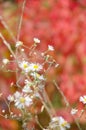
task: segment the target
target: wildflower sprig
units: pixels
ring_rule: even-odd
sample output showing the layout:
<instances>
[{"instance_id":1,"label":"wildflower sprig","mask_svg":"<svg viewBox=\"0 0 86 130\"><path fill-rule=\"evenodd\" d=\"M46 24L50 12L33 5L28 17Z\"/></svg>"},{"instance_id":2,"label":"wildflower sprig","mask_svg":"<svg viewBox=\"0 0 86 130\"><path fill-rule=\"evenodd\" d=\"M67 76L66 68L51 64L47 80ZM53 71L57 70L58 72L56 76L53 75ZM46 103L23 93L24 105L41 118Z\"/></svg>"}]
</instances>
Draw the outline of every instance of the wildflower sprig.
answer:
<instances>
[{"instance_id":1,"label":"wildflower sprig","mask_svg":"<svg viewBox=\"0 0 86 130\"><path fill-rule=\"evenodd\" d=\"M29 112L28 109L31 110L32 107L34 107L34 101L39 99L42 104L43 108L45 108L47 111L51 119L52 119L53 112L52 114L51 109L52 106L48 97L46 94L45 88L46 84L46 80L47 80L46 76L47 70L48 70L53 66L55 67L57 64L55 60L52 56L47 53L50 51L54 51L54 47L49 45L47 51L42 52L40 55L40 61L39 63L37 59L34 61L32 61L34 55L39 55L37 51L36 53L36 48L40 41L38 38L34 38L34 42L31 48L30 49L26 46L24 44L22 41L17 41L15 47L17 51L16 52L10 51L15 56L13 60L13 64L15 61L16 66L15 71L17 77L16 78L16 84L18 88L19 89L12 94L8 95L7 100L7 104L9 111L10 114L6 114L4 109L3 111L2 109L2 116L4 116L6 118L14 119L18 120L22 120L23 124L22 123L22 128L23 126L27 127L27 124L28 122L34 118L34 117L33 113ZM17 115L12 111L11 106L13 106L20 111L19 114L20 115ZM7 66L8 63L10 63L10 58L9 60L5 58L2 60L2 64L6 66ZM20 51L23 49L28 50L30 51L27 51L27 55L24 51ZM21 82L23 76L23 84L22 86ZM44 110L42 109L40 109L40 112ZM12 59L11 62L12 64ZM25 124L26 124L26 126L24 125ZM48 104L49 102L49 106ZM26 123L25 121L26 119ZM10 48L11 50L11 47ZM41 124L40 125L41 127Z\"/></svg>"}]
</instances>

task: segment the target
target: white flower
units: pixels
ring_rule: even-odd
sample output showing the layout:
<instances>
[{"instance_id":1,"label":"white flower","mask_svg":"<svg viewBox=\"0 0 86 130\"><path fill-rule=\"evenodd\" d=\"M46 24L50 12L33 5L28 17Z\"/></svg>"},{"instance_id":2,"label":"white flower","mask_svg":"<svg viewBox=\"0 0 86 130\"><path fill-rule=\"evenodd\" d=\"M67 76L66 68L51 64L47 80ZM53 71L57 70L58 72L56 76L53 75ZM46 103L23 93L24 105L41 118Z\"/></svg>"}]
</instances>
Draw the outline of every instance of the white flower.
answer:
<instances>
[{"instance_id":1,"label":"white flower","mask_svg":"<svg viewBox=\"0 0 86 130\"><path fill-rule=\"evenodd\" d=\"M22 46L23 44L23 42L19 41L16 42L16 47Z\"/></svg>"},{"instance_id":2,"label":"white flower","mask_svg":"<svg viewBox=\"0 0 86 130\"><path fill-rule=\"evenodd\" d=\"M26 93L31 93L32 91L30 87L31 86L25 85L23 89L21 90Z\"/></svg>"},{"instance_id":3,"label":"white flower","mask_svg":"<svg viewBox=\"0 0 86 130\"><path fill-rule=\"evenodd\" d=\"M55 67L56 68L60 65L58 64L56 64Z\"/></svg>"},{"instance_id":4,"label":"white flower","mask_svg":"<svg viewBox=\"0 0 86 130\"><path fill-rule=\"evenodd\" d=\"M82 96L81 95L79 101L83 103L84 104L86 104L86 95Z\"/></svg>"},{"instance_id":5,"label":"white flower","mask_svg":"<svg viewBox=\"0 0 86 130\"><path fill-rule=\"evenodd\" d=\"M35 38L33 39L35 43L40 43L40 40L37 38Z\"/></svg>"},{"instance_id":6,"label":"white flower","mask_svg":"<svg viewBox=\"0 0 86 130\"><path fill-rule=\"evenodd\" d=\"M5 113L5 110L3 108L2 113Z\"/></svg>"},{"instance_id":7,"label":"white flower","mask_svg":"<svg viewBox=\"0 0 86 130\"><path fill-rule=\"evenodd\" d=\"M35 77L33 78L41 81L45 80L44 76L39 74L39 73L34 72L30 74L32 75L31 76Z\"/></svg>"},{"instance_id":8,"label":"white flower","mask_svg":"<svg viewBox=\"0 0 86 130\"><path fill-rule=\"evenodd\" d=\"M24 48L22 48L21 51L24 52Z\"/></svg>"},{"instance_id":9,"label":"white flower","mask_svg":"<svg viewBox=\"0 0 86 130\"><path fill-rule=\"evenodd\" d=\"M50 129L54 129L55 127L55 130L58 126L59 128L59 121L58 117L53 117L50 123L49 122L49 127Z\"/></svg>"},{"instance_id":10,"label":"white flower","mask_svg":"<svg viewBox=\"0 0 86 130\"><path fill-rule=\"evenodd\" d=\"M29 66L30 70L33 71L39 71L43 68L42 65L41 65L38 63L31 63Z\"/></svg>"},{"instance_id":11,"label":"white flower","mask_svg":"<svg viewBox=\"0 0 86 130\"><path fill-rule=\"evenodd\" d=\"M25 85L23 89L21 90L26 93L31 93L32 91L30 87L34 84L33 83L27 80L25 80Z\"/></svg>"},{"instance_id":12,"label":"white flower","mask_svg":"<svg viewBox=\"0 0 86 130\"><path fill-rule=\"evenodd\" d=\"M14 102L16 107L20 109L27 107L28 107L32 104L32 100L28 95L21 93L17 91L14 95Z\"/></svg>"},{"instance_id":13,"label":"white flower","mask_svg":"<svg viewBox=\"0 0 86 130\"><path fill-rule=\"evenodd\" d=\"M59 118L59 122L60 130L66 130L66 128L70 128L70 125L66 120L65 121L63 117L57 117Z\"/></svg>"},{"instance_id":14,"label":"white flower","mask_svg":"<svg viewBox=\"0 0 86 130\"><path fill-rule=\"evenodd\" d=\"M5 58L5 59L2 60L3 64L5 64L5 65L9 63L9 60Z\"/></svg>"},{"instance_id":15,"label":"white flower","mask_svg":"<svg viewBox=\"0 0 86 130\"><path fill-rule=\"evenodd\" d=\"M57 121L58 122L59 121L58 117L53 117L52 120L52 122L56 122Z\"/></svg>"},{"instance_id":16,"label":"white flower","mask_svg":"<svg viewBox=\"0 0 86 130\"><path fill-rule=\"evenodd\" d=\"M52 129L56 128L54 129L59 128L61 130L66 130L66 128L70 128L70 126L68 122L63 119L65 118L61 117L53 117L50 123L49 124L49 128Z\"/></svg>"},{"instance_id":17,"label":"white flower","mask_svg":"<svg viewBox=\"0 0 86 130\"><path fill-rule=\"evenodd\" d=\"M73 108L71 111L71 115L73 115L77 113L78 111L78 110Z\"/></svg>"},{"instance_id":18,"label":"white flower","mask_svg":"<svg viewBox=\"0 0 86 130\"><path fill-rule=\"evenodd\" d=\"M27 61L23 61L19 63L19 66L23 71L28 72L30 71L29 67L29 63Z\"/></svg>"},{"instance_id":19,"label":"white flower","mask_svg":"<svg viewBox=\"0 0 86 130\"><path fill-rule=\"evenodd\" d=\"M14 97L11 95L10 95L6 98L11 102L13 102L14 101Z\"/></svg>"},{"instance_id":20,"label":"white flower","mask_svg":"<svg viewBox=\"0 0 86 130\"><path fill-rule=\"evenodd\" d=\"M54 47L50 45L48 45L48 50L53 51L54 51Z\"/></svg>"}]
</instances>

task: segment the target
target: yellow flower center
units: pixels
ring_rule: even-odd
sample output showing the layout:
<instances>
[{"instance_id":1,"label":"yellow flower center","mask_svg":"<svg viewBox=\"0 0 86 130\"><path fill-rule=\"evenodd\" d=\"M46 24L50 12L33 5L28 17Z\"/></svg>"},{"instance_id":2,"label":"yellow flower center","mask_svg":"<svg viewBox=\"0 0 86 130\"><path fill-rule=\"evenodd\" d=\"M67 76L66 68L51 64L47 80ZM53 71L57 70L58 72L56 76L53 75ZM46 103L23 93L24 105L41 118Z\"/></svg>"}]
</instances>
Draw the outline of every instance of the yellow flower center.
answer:
<instances>
[{"instance_id":1,"label":"yellow flower center","mask_svg":"<svg viewBox=\"0 0 86 130\"><path fill-rule=\"evenodd\" d=\"M85 103L86 101L86 96L84 99Z\"/></svg>"},{"instance_id":2,"label":"yellow flower center","mask_svg":"<svg viewBox=\"0 0 86 130\"><path fill-rule=\"evenodd\" d=\"M65 121L60 125L63 127L65 127L67 124L67 122Z\"/></svg>"},{"instance_id":3,"label":"yellow flower center","mask_svg":"<svg viewBox=\"0 0 86 130\"><path fill-rule=\"evenodd\" d=\"M25 102L25 98L23 97L21 97L20 100L21 103L24 103Z\"/></svg>"},{"instance_id":4,"label":"yellow flower center","mask_svg":"<svg viewBox=\"0 0 86 130\"><path fill-rule=\"evenodd\" d=\"M34 65L34 69L38 69L38 65Z\"/></svg>"},{"instance_id":5,"label":"yellow flower center","mask_svg":"<svg viewBox=\"0 0 86 130\"><path fill-rule=\"evenodd\" d=\"M25 69L29 66L26 64L23 65Z\"/></svg>"}]
</instances>

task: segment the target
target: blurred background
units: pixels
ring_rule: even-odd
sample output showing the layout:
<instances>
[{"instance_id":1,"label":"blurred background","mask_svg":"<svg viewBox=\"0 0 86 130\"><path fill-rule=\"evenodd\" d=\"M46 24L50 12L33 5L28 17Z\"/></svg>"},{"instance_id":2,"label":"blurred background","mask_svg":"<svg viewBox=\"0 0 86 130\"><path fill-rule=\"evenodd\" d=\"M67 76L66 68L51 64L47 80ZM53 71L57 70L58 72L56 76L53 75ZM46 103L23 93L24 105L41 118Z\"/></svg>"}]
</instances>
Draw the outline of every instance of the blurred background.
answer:
<instances>
[{"instance_id":1,"label":"blurred background","mask_svg":"<svg viewBox=\"0 0 86 130\"><path fill-rule=\"evenodd\" d=\"M79 97L86 94L86 0L27 0L25 6L22 25L20 35L20 40L24 42L25 45L30 46L33 42L33 38L36 37L40 39L41 43L39 47L38 46L38 50L42 51L46 50L48 45L50 45L54 46L56 52L52 53L53 56L56 60L59 65L57 69L52 68L50 72L49 73L48 80L48 84L46 88L46 90L50 98L58 116L62 116L71 123L71 127L70 130L78 130L78 129L70 114L70 110L65 107L63 99L60 94L56 89L51 83L51 78L56 79L60 88L63 92L72 107L76 107L80 110L84 107L79 102ZM17 38L19 22L21 14L23 0L0 0L0 31L8 42L10 43L12 48L14 49L15 42L15 38ZM0 75L0 93L3 93L3 98L2 97L0 99L0 112L3 108L4 109L8 112L6 104L5 104L3 99L7 97L10 93L10 91L14 91L9 87L11 82L15 82L15 74L13 73L8 73L4 72L1 68ZM21 129L18 122L14 121L7 120L1 117L0 120L0 130L19 130ZM3 58L6 58L11 59L9 51L7 49L3 43L1 39L0 40L0 60L2 61ZM46 126L47 122L44 118L46 114L46 112L41 113L43 114L39 114L39 118L42 125ZM82 118L80 120L80 124L83 130L85 130L86 126L86 120L85 113ZM14 67L10 65L11 69L12 68ZM1 67L2 63L0 63ZM41 129L37 128L37 130Z\"/></svg>"}]
</instances>

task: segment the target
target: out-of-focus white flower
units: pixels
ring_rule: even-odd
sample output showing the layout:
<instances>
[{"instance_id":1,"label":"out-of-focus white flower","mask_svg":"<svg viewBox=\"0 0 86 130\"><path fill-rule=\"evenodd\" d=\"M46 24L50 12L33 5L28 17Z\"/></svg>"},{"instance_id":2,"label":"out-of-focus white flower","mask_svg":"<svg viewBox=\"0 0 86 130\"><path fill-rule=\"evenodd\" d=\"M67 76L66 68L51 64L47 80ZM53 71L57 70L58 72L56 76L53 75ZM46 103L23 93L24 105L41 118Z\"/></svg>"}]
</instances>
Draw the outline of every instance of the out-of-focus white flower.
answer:
<instances>
[{"instance_id":1,"label":"out-of-focus white flower","mask_svg":"<svg viewBox=\"0 0 86 130\"><path fill-rule=\"evenodd\" d=\"M49 127L50 129L54 129L58 127L59 127L59 121L58 117L53 117L50 123L49 122Z\"/></svg>"},{"instance_id":2,"label":"out-of-focus white flower","mask_svg":"<svg viewBox=\"0 0 86 130\"><path fill-rule=\"evenodd\" d=\"M78 110L73 108L71 111L71 115L73 115L77 113L78 111Z\"/></svg>"},{"instance_id":3,"label":"out-of-focus white flower","mask_svg":"<svg viewBox=\"0 0 86 130\"><path fill-rule=\"evenodd\" d=\"M79 101L83 103L84 104L86 104L86 95L82 96L81 95Z\"/></svg>"},{"instance_id":4,"label":"out-of-focus white flower","mask_svg":"<svg viewBox=\"0 0 86 130\"><path fill-rule=\"evenodd\" d=\"M42 65L41 65L38 63L31 63L29 66L30 70L33 71L37 71L37 72L41 70L43 68Z\"/></svg>"},{"instance_id":5,"label":"out-of-focus white flower","mask_svg":"<svg viewBox=\"0 0 86 130\"><path fill-rule=\"evenodd\" d=\"M37 38L35 38L33 39L35 43L40 43L40 40Z\"/></svg>"},{"instance_id":6,"label":"out-of-focus white flower","mask_svg":"<svg viewBox=\"0 0 86 130\"><path fill-rule=\"evenodd\" d=\"M48 45L48 50L53 51L54 51L54 47L50 45Z\"/></svg>"},{"instance_id":7,"label":"out-of-focus white flower","mask_svg":"<svg viewBox=\"0 0 86 130\"><path fill-rule=\"evenodd\" d=\"M3 64L5 65L9 63L9 60L5 58L5 59L2 60Z\"/></svg>"},{"instance_id":8,"label":"out-of-focus white flower","mask_svg":"<svg viewBox=\"0 0 86 130\"><path fill-rule=\"evenodd\" d=\"M21 90L26 93L31 93L32 91L30 87L31 86L25 85L23 89Z\"/></svg>"},{"instance_id":9,"label":"out-of-focus white flower","mask_svg":"<svg viewBox=\"0 0 86 130\"><path fill-rule=\"evenodd\" d=\"M50 123L49 124L49 128L54 129L55 128L59 128L61 130L66 130L66 128L70 128L70 124L65 120L64 119L64 118L60 116L58 117L53 117Z\"/></svg>"},{"instance_id":10,"label":"out-of-focus white flower","mask_svg":"<svg viewBox=\"0 0 86 130\"><path fill-rule=\"evenodd\" d=\"M57 117L59 118L59 122L60 130L66 130L66 128L70 128L70 125L66 120L65 121L63 117Z\"/></svg>"},{"instance_id":11,"label":"out-of-focus white flower","mask_svg":"<svg viewBox=\"0 0 86 130\"><path fill-rule=\"evenodd\" d=\"M16 47L22 46L23 44L23 42L19 41L16 42Z\"/></svg>"},{"instance_id":12,"label":"out-of-focus white flower","mask_svg":"<svg viewBox=\"0 0 86 130\"><path fill-rule=\"evenodd\" d=\"M32 100L28 95L21 93L17 91L14 95L14 102L16 107L20 109L27 107L28 107L32 104Z\"/></svg>"},{"instance_id":13,"label":"out-of-focus white flower","mask_svg":"<svg viewBox=\"0 0 86 130\"><path fill-rule=\"evenodd\" d=\"M51 121L54 122L59 121L58 117L53 117Z\"/></svg>"},{"instance_id":14,"label":"out-of-focus white flower","mask_svg":"<svg viewBox=\"0 0 86 130\"><path fill-rule=\"evenodd\" d=\"M32 73L31 74L32 77L33 75L34 79L42 81L45 80L44 76L39 74L39 73L34 72Z\"/></svg>"},{"instance_id":15,"label":"out-of-focus white flower","mask_svg":"<svg viewBox=\"0 0 86 130\"><path fill-rule=\"evenodd\" d=\"M25 85L23 89L21 90L26 93L31 93L32 91L30 87L34 84L33 83L27 80L25 80Z\"/></svg>"},{"instance_id":16,"label":"out-of-focus white flower","mask_svg":"<svg viewBox=\"0 0 86 130\"><path fill-rule=\"evenodd\" d=\"M21 51L24 52L24 48L22 48Z\"/></svg>"},{"instance_id":17,"label":"out-of-focus white flower","mask_svg":"<svg viewBox=\"0 0 86 130\"><path fill-rule=\"evenodd\" d=\"M15 101L14 100L14 96L10 95L6 98L11 102Z\"/></svg>"},{"instance_id":18,"label":"out-of-focus white flower","mask_svg":"<svg viewBox=\"0 0 86 130\"><path fill-rule=\"evenodd\" d=\"M5 113L5 110L3 108L2 113Z\"/></svg>"},{"instance_id":19,"label":"out-of-focus white flower","mask_svg":"<svg viewBox=\"0 0 86 130\"><path fill-rule=\"evenodd\" d=\"M30 71L29 64L27 61L23 61L19 63L19 66L23 71L28 72Z\"/></svg>"},{"instance_id":20,"label":"out-of-focus white flower","mask_svg":"<svg viewBox=\"0 0 86 130\"><path fill-rule=\"evenodd\" d=\"M56 64L55 67L56 68L60 65L58 64Z\"/></svg>"}]
</instances>

